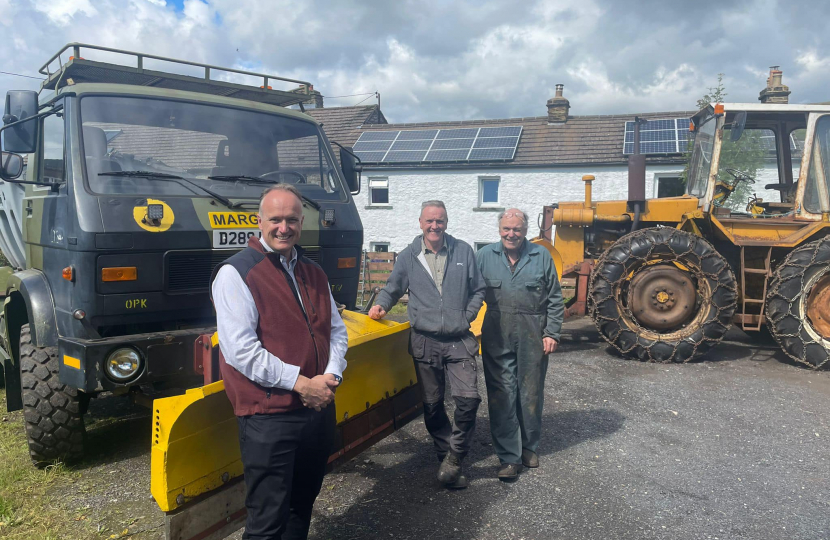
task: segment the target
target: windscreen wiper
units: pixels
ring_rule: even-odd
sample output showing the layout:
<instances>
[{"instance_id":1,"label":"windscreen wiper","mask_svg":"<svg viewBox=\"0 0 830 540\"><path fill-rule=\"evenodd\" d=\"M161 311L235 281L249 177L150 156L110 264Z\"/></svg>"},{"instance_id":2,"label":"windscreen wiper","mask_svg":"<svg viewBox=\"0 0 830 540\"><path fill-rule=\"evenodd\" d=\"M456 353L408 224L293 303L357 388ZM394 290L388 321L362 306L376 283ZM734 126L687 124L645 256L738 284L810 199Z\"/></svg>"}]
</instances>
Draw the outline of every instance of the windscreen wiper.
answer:
<instances>
[{"instance_id":1,"label":"windscreen wiper","mask_svg":"<svg viewBox=\"0 0 830 540\"><path fill-rule=\"evenodd\" d=\"M129 170L131 171L119 171L101 172L98 176L140 177L149 179L172 180L182 180L208 194L216 200L220 202L228 208L234 208L235 206L229 199L184 177L170 174L151 171Z\"/></svg>"},{"instance_id":2,"label":"windscreen wiper","mask_svg":"<svg viewBox=\"0 0 830 540\"><path fill-rule=\"evenodd\" d=\"M208 179L226 182L232 182L241 181L259 184L268 184L268 185L280 183L272 180L266 180L261 178L243 175L221 175L217 176L207 176ZM320 210L320 205L315 201L301 194L302 199L308 203L317 210ZM245 203L237 203L237 206L243 204Z\"/></svg>"}]
</instances>

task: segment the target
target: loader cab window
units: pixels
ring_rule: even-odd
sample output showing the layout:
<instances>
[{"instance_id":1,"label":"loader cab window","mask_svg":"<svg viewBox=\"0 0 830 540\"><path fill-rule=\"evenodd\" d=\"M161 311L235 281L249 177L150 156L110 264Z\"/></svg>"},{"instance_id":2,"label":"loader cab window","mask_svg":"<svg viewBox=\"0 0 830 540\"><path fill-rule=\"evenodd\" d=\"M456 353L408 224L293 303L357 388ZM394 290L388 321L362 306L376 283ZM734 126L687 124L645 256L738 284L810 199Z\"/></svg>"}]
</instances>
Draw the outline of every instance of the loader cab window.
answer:
<instances>
[{"instance_id":1,"label":"loader cab window","mask_svg":"<svg viewBox=\"0 0 830 540\"><path fill-rule=\"evenodd\" d=\"M706 190L710 171L715 138L715 132L717 120L715 117L711 117L698 127L695 134L690 164L688 179L688 193L693 196L698 197L704 197Z\"/></svg>"},{"instance_id":2,"label":"loader cab window","mask_svg":"<svg viewBox=\"0 0 830 540\"><path fill-rule=\"evenodd\" d=\"M762 129L747 127L737 141L731 141L729 123L725 127L720 151L715 191L717 196L719 185L727 185L735 188L723 201L721 205L715 199L715 205L727 208L736 213L745 213L749 211L747 207L750 201L756 197L765 203L780 202L779 191L768 189L764 186L779 183L778 161L776 133L770 129Z\"/></svg>"},{"instance_id":3,"label":"loader cab window","mask_svg":"<svg viewBox=\"0 0 830 540\"><path fill-rule=\"evenodd\" d=\"M65 131L63 114L59 115L51 115L44 118L42 123L43 157L40 173L40 180L47 182L52 182L56 183L65 181Z\"/></svg>"},{"instance_id":4,"label":"loader cab window","mask_svg":"<svg viewBox=\"0 0 830 540\"><path fill-rule=\"evenodd\" d=\"M817 121L813 149L812 149L803 203L805 211L816 214L830 211L830 116L823 116Z\"/></svg>"}]
</instances>

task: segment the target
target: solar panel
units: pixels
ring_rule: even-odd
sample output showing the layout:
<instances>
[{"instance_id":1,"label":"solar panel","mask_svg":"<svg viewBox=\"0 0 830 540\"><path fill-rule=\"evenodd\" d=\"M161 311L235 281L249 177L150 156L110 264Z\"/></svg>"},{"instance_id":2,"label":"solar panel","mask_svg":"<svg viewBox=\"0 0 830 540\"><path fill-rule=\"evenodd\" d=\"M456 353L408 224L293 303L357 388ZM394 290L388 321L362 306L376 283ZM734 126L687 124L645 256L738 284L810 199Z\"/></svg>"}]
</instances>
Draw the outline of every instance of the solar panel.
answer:
<instances>
[{"instance_id":1,"label":"solar panel","mask_svg":"<svg viewBox=\"0 0 830 540\"><path fill-rule=\"evenodd\" d=\"M459 149L467 149L471 148L474 140L473 138L461 138L457 139L443 139L435 140L432 146L432 150Z\"/></svg>"},{"instance_id":2,"label":"solar panel","mask_svg":"<svg viewBox=\"0 0 830 540\"><path fill-rule=\"evenodd\" d=\"M371 132L365 132L360 135L359 141L370 141L391 140L395 140L400 132L398 131L373 131Z\"/></svg>"},{"instance_id":3,"label":"solar panel","mask_svg":"<svg viewBox=\"0 0 830 540\"><path fill-rule=\"evenodd\" d=\"M469 150L463 149L458 150L433 150L428 153L424 161L452 161L467 160Z\"/></svg>"},{"instance_id":4,"label":"solar panel","mask_svg":"<svg viewBox=\"0 0 830 540\"><path fill-rule=\"evenodd\" d=\"M662 154L683 153L687 148L689 136L688 129L690 118L676 118L674 119L662 119L646 121L640 125L640 154ZM634 154L634 121L625 123L623 154Z\"/></svg>"},{"instance_id":5,"label":"solar panel","mask_svg":"<svg viewBox=\"0 0 830 540\"><path fill-rule=\"evenodd\" d=\"M478 128L466 128L462 129L440 130L437 139L465 138L475 138L479 130Z\"/></svg>"},{"instance_id":6,"label":"solar panel","mask_svg":"<svg viewBox=\"0 0 830 540\"><path fill-rule=\"evenodd\" d=\"M383 158L383 162L415 162L422 161L426 155L426 151L389 151Z\"/></svg>"},{"instance_id":7,"label":"solar panel","mask_svg":"<svg viewBox=\"0 0 830 540\"><path fill-rule=\"evenodd\" d=\"M392 145L393 141L373 141L363 142L361 141L354 144L353 151L356 152L362 152L385 151L389 150L390 146Z\"/></svg>"},{"instance_id":8,"label":"solar panel","mask_svg":"<svg viewBox=\"0 0 830 540\"><path fill-rule=\"evenodd\" d=\"M390 150L395 151L401 151L428 150L432 144L432 140L400 140L395 141Z\"/></svg>"},{"instance_id":9,"label":"solar panel","mask_svg":"<svg viewBox=\"0 0 830 540\"><path fill-rule=\"evenodd\" d=\"M469 158L471 160L511 159L513 158L514 152L514 148L489 148L487 149L475 149L471 150Z\"/></svg>"},{"instance_id":10,"label":"solar panel","mask_svg":"<svg viewBox=\"0 0 830 540\"><path fill-rule=\"evenodd\" d=\"M431 161L508 160L513 159L522 131L522 126L502 126L498 127L396 131L364 131L352 149L363 162L388 163Z\"/></svg>"},{"instance_id":11,"label":"solar panel","mask_svg":"<svg viewBox=\"0 0 830 540\"><path fill-rule=\"evenodd\" d=\"M437 134L439 130L421 130L417 131L401 131L399 137L398 135L398 140L420 140L422 139L433 140Z\"/></svg>"}]
</instances>

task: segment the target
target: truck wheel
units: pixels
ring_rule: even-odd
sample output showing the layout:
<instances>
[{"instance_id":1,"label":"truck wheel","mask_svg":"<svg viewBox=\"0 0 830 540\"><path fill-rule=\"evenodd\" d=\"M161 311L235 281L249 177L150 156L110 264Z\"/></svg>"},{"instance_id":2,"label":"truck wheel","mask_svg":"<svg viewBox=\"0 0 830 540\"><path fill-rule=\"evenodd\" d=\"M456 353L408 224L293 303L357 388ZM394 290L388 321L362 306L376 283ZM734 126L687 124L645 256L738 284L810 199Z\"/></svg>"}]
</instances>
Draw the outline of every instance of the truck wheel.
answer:
<instances>
[{"instance_id":1,"label":"truck wheel","mask_svg":"<svg viewBox=\"0 0 830 540\"><path fill-rule=\"evenodd\" d=\"M601 335L625 357L654 362L686 362L700 357L720 341L730 326L737 304L737 293L735 276L725 259L704 239L683 231L666 227L637 230L619 239L600 257L590 278L589 295L589 311Z\"/></svg>"},{"instance_id":2,"label":"truck wheel","mask_svg":"<svg viewBox=\"0 0 830 540\"><path fill-rule=\"evenodd\" d=\"M791 252L782 263L778 265L772 278L766 304L766 319L772 335L787 355L797 361L815 369L830 369L830 283L830 236L799 247Z\"/></svg>"},{"instance_id":3,"label":"truck wheel","mask_svg":"<svg viewBox=\"0 0 830 540\"><path fill-rule=\"evenodd\" d=\"M57 347L36 347L32 343L29 325L24 325L21 330L19 348L23 409L30 456L32 460L37 466L42 467L57 461L73 461L82 457L85 432L78 390L63 384L58 379L59 363Z\"/></svg>"}]
</instances>

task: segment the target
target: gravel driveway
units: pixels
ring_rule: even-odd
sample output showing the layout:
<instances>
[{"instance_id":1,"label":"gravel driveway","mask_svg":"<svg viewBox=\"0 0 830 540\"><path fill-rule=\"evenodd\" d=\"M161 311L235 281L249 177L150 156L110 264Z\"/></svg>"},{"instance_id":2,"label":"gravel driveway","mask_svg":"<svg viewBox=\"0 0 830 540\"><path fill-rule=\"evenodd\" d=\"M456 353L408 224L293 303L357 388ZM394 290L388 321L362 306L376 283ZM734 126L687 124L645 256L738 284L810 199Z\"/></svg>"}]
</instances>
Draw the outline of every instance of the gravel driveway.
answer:
<instances>
[{"instance_id":1,"label":"gravel driveway","mask_svg":"<svg viewBox=\"0 0 830 540\"><path fill-rule=\"evenodd\" d=\"M316 505L311 539L393 538L398 539L688 539L817 540L830 538L830 372L813 372L788 364L775 345L759 346L736 330L703 362L684 365L644 364L611 356L589 320L568 321L560 350L553 356L548 375L539 469L524 472L516 483L506 485L495 478L497 463L490 441L486 402L480 408L473 449L463 465L472 485L465 491L453 492L440 488L435 477L438 465L422 420L416 420L328 476ZM146 439L118 443L82 470L81 491L71 494L70 503L94 513L121 511L111 530L128 523L134 538L162 538L161 514L149 498L149 427L142 418L107 427L107 439L122 439L118 430L146 431Z\"/></svg>"}]
</instances>

